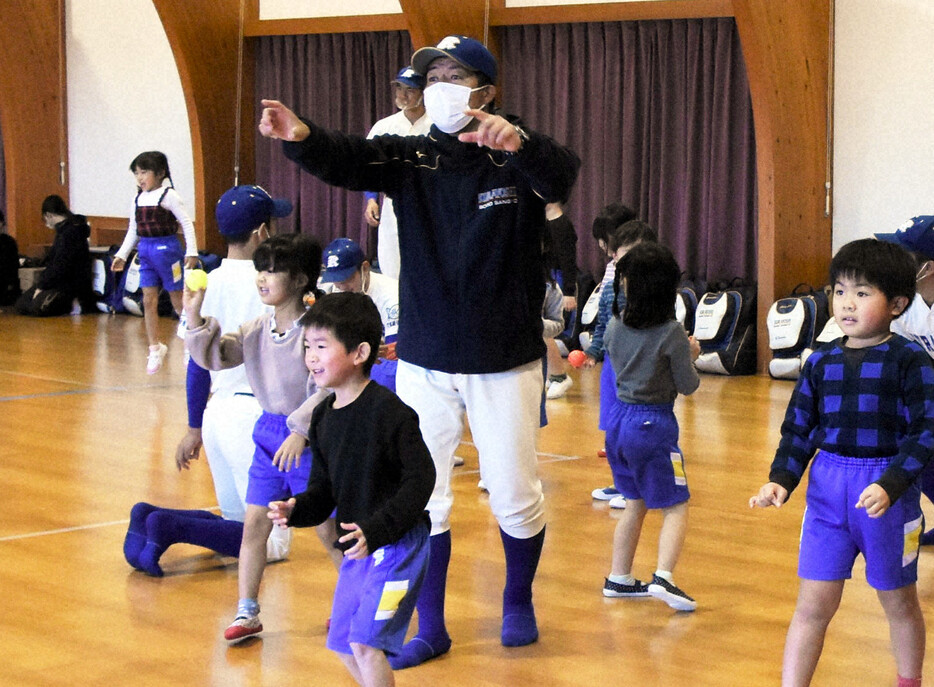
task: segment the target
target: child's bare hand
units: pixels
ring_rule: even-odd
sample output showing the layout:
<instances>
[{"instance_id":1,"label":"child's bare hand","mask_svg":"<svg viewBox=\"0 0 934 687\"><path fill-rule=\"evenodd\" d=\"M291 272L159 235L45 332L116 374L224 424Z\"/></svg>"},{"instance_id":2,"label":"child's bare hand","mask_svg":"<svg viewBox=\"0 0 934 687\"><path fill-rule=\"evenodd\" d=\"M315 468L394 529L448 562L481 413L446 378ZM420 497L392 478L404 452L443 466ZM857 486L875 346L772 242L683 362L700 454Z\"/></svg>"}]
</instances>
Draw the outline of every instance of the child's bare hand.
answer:
<instances>
[{"instance_id":1,"label":"child's bare hand","mask_svg":"<svg viewBox=\"0 0 934 687\"><path fill-rule=\"evenodd\" d=\"M590 355L586 355L584 360L580 367L583 369L591 369L595 367L597 363L596 359Z\"/></svg>"},{"instance_id":2,"label":"child's bare hand","mask_svg":"<svg viewBox=\"0 0 934 687\"><path fill-rule=\"evenodd\" d=\"M752 508L758 507L765 508L773 506L779 509L788 498L788 490L778 484L773 482L769 482L761 487L758 493L749 499L749 507Z\"/></svg>"},{"instance_id":3,"label":"child's bare hand","mask_svg":"<svg viewBox=\"0 0 934 687\"><path fill-rule=\"evenodd\" d=\"M175 458L177 468L180 472L183 469L190 469L190 461L198 459L200 450L202 446L202 432L200 428L189 428L177 447Z\"/></svg>"},{"instance_id":4,"label":"child's bare hand","mask_svg":"<svg viewBox=\"0 0 934 687\"><path fill-rule=\"evenodd\" d=\"M295 498L291 498L287 501L275 501L268 504L269 511L267 513L267 517L276 525L282 528L288 528L287 522L294 508L295 502Z\"/></svg>"},{"instance_id":5,"label":"child's bare hand","mask_svg":"<svg viewBox=\"0 0 934 687\"><path fill-rule=\"evenodd\" d=\"M305 448L307 441L302 435L292 432L282 443L272 459L273 465L277 466L280 471L285 472L290 471L292 467L299 468L301 455Z\"/></svg>"},{"instance_id":6,"label":"child's bare hand","mask_svg":"<svg viewBox=\"0 0 934 687\"><path fill-rule=\"evenodd\" d=\"M693 336L688 337L692 360L696 361L700 354L701 350L700 344L697 339Z\"/></svg>"},{"instance_id":7,"label":"child's bare hand","mask_svg":"<svg viewBox=\"0 0 934 687\"><path fill-rule=\"evenodd\" d=\"M887 493L880 485L873 483L866 487L861 494L855 507L865 509L869 518L877 518L882 516L887 511L891 504L890 498Z\"/></svg>"},{"instance_id":8,"label":"child's bare hand","mask_svg":"<svg viewBox=\"0 0 934 687\"><path fill-rule=\"evenodd\" d=\"M200 262L198 256L186 256L184 260L184 266L186 270L190 270L200 268Z\"/></svg>"},{"instance_id":9,"label":"child's bare hand","mask_svg":"<svg viewBox=\"0 0 934 687\"><path fill-rule=\"evenodd\" d=\"M344 530L352 530L347 534L344 535L337 540L341 543L349 542L356 539L356 543L349 549L345 551L343 555L348 558L354 560L359 560L365 558L369 555L366 538L363 532L356 523L339 523Z\"/></svg>"},{"instance_id":10,"label":"child's bare hand","mask_svg":"<svg viewBox=\"0 0 934 687\"><path fill-rule=\"evenodd\" d=\"M120 272L124 270L126 263L125 259L116 257L112 260L111 269L112 272Z\"/></svg>"},{"instance_id":11,"label":"child's bare hand","mask_svg":"<svg viewBox=\"0 0 934 687\"><path fill-rule=\"evenodd\" d=\"M206 289L190 290L186 284L183 289L183 295L182 304L186 315L187 329L195 329L201 326L204 322L201 313L201 308L206 291Z\"/></svg>"},{"instance_id":12,"label":"child's bare hand","mask_svg":"<svg viewBox=\"0 0 934 687\"><path fill-rule=\"evenodd\" d=\"M396 341L388 344L382 344L379 348L378 357L390 361L397 360L396 351Z\"/></svg>"}]
</instances>

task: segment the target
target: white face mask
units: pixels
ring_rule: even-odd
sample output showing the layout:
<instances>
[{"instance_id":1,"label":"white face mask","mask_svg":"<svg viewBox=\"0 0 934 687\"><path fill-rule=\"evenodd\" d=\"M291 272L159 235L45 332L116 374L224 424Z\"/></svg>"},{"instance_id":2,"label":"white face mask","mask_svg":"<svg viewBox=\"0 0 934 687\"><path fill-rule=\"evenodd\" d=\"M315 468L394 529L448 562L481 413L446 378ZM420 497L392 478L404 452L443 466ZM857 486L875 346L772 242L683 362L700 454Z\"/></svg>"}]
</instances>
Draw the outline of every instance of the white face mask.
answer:
<instances>
[{"instance_id":1,"label":"white face mask","mask_svg":"<svg viewBox=\"0 0 934 687\"><path fill-rule=\"evenodd\" d=\"M424 90L424 102L427 114L432 123L445 133L454 134L468 125L473 117L464 113L469 107L470 97L473 91L480 90L486 86L473 89L469 87L447 82L437 82Z\"/></svg>"}]
</instances>

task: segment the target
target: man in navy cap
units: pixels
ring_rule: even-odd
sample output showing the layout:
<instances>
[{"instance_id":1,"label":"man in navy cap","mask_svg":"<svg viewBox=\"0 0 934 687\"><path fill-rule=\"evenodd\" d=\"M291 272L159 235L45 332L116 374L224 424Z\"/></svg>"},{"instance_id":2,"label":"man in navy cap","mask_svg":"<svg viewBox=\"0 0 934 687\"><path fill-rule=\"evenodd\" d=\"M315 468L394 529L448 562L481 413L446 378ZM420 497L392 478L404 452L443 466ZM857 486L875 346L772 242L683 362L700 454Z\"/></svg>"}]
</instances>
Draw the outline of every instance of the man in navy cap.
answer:
<instances>
[{"instance_id":1,"label":"man in navy cap","mask_svg":"<svg viewBox=\"0 0 934 687\"><path fill-rule=\"evenodd\" d=\"M376 122L366 137L371 138L381 135L417 136L427 134L432 123L426 115L423 99L424 76L415 72L411 67L405 67L399 71L395 79L391 82L395 106L399 111ZM379 227L378 232L377 255L380 272L395 279L399 278L400 265L397 221L392 208L392 200L385 195L381 209L378 200L379 194L375 192L366 192L367 203L363 218L372 227Z\"/></svg>"},{"instance_id":2,"label":"man in navy cap","mask_svg":"<svg viewBox=\"0 0 934 687\"><path fill-rule=\"evenodd\" d=\"M899 244L913 254L917 266L916 291L913 301L901 316L893 320L890 327L893 332L915 342L934 359L934 215L921 215L908 220L893 233L875 233L877 239ZM922 493L934 503L934 466L930 465L921 474L921 483ZM934 545L934 528L924 533L921 538L921 545Z\"/></svg>"},{"instance_id":3,"label":"man in navy cap","mask_svg":"<svg viewBox=\"0 0 934 687\"><path fill-rule=\"evenodd\" d=\"M418 412L421 430L436 466L436 486L428 506L432 522L430 565L418 599L418 634L390 661L395 669L413 666L447 652L451 644L444 618L445 584L451 549L450 514L453 501L451 478L454 452L461 440L466 416L478 451L481 477L488 489L491 508L499 525L506 561L501 641L504 646L523 646L538 640L538 630L531 593L545 534L544 498L537 470L536 447L542 386L541 360L545 353L541 314L544 295L542 236L545 226L545 204L568 197L581 163L576 155L553 140L493 111L497 62L480 42L464 36L448 36L434 47L420 49L413 55L413 69L426 76L425 107L433 125L427 137L379 137L369 140L322 129L276 101L266 100L259 130L264 136L282 139L285 155L328 183L351 189L381 190L392 198L398 219L401 261L397 388L399 397Z\"/></svg>"}]
</instances>

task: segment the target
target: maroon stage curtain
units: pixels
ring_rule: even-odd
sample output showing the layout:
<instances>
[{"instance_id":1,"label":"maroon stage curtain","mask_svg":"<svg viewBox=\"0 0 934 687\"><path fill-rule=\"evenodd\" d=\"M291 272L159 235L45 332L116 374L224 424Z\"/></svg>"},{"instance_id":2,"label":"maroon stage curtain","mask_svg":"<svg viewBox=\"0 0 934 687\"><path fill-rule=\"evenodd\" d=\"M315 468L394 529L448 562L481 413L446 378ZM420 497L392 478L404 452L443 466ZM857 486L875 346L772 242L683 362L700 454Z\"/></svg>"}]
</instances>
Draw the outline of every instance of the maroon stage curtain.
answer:
<instances>
[{"instance_id":1,"label":"maroon stage curtain","mask_svg":"<svg viewBox=\"0 0 934 687\"><path fill-rule=\"evenodd\" d=\"M262 37L256 40L255 119L258 123L261 113L260 99L267 98L280 100L296 112L325 127L365 136L376 121L395 112L390 83L401 68L409 64L413 50L407 31ZM324 246L334 238L346 236L358 241L368 255L375 256L375 231L369 231L363 219L365 201L363 193L334 188L303 172L282 154L280 142L263 138L256 132L256 180L275 197L290 198L296 206L291 217L279 221L279 227L313 234Z\"/></svg>"},{"instance_id":2,"label":"maroon stage curtain","mask_svg":"<svg viewBox=\"0 0 934 687\"><path fill-rule=\"evenodd\" d=\"M579 233L579 264L600 279L606 263L590 234L592 219L602 206L615 201L626 202L659 231L661 240L671 247L683 268L693 276L710 280L740 276L752 282L756 279L756 171L752 109L739 39L733 19L684 20L542 25L502 28L501 99L504 111L520 115L530 128L547 133L575 150L584 162L567 210ZM388 82L413 53L405 32L387 32L257 38L256 98L275 97L323 126L365 134L374 121L393 112ZM371 255L373 238L362 221L363 194L329 188L284 159L278 143L257 138L257 179L273 193L294 199L302 228L325 243L336 236L367 237Z\"/></svg>"},{"instance_id":3,"label":"maroon stage curtain","mask_svg":"<svg viewBox=\"0 0 934 687\"><path fill-rule=\"evenodd\" d=\"M582 169L567 210L578 231L579 264L600 279L607 261L591 236L591 224L596 213L609 202L625 202L658 231L661 241L671 247L683 269L693 276L709 279L741 277L753 282L756 277L757 200L753 117L744 63L734 19L714 19L547 25L505 28L501 34L503 109L520 115L531 128L545 132L575 150L582 157Z\"/></svg>"}]
</instances>

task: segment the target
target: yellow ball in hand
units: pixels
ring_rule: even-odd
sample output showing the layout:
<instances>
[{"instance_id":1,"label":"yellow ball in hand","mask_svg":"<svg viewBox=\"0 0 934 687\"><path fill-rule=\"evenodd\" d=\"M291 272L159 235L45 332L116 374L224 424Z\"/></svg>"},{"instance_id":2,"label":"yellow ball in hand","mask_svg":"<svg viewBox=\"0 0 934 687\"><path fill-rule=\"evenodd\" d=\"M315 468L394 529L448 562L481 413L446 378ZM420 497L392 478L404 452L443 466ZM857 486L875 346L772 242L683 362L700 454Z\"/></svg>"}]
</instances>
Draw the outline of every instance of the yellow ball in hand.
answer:
<instances>
[{"instance_id":1,"label":"yellow ball in hand","mask_svg":"<svg viewBox=\"0 0 934 687\"><path fill-rule=\"evenodd\" d=\"M208 281L207 274L204 270L198 269L191 269L186 272L185 280L185 284L188 289L192 291L196 291L205 289Z\"/></svg>"}]
</instances>

